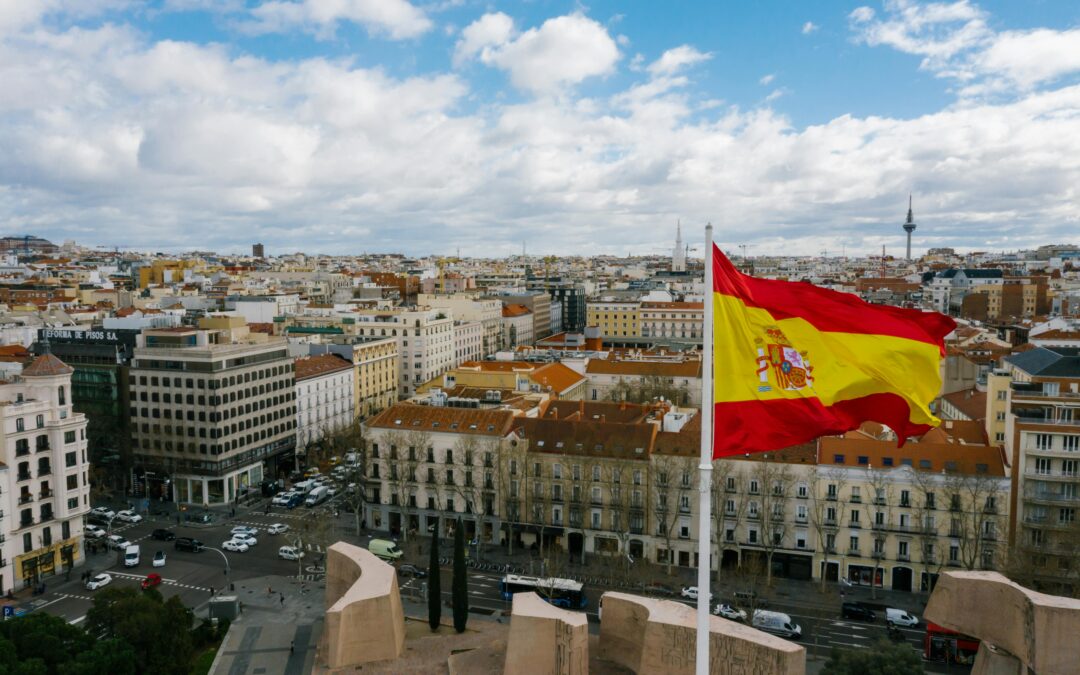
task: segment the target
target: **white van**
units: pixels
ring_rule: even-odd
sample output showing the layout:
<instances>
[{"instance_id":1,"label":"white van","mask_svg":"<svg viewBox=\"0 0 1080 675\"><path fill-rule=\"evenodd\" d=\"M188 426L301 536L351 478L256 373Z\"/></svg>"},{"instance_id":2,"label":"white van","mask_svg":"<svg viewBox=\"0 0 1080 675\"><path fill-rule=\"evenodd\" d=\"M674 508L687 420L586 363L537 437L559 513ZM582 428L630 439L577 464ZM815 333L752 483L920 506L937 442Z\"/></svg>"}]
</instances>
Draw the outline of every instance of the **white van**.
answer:
<instances>
[{"instance_id":1,"label":"white van","mask_svg":"<svg viewBox=\"0 0 1080 675\"><path fill-rule=\"evenodd\" d=\"M320 486L311 491L308 495L305 501L305 506L312 507L318 505L327 499L329 495L328 494L329 489L325 486Z\"/></svg>"},{"instance_id":2,"label":"white van","mask_svg":"<svg viewBox=\"0 0 1080 675\"><path fill-rule=\"evenodd\" d=\"M753 614L752 626L760 630L790 639L800 639L802 635L800 626L794 623L790 616L785 613L763 610L755 610Z\"/></svg>"},{"instance_id":3,"label":"white van","mask_svg":"<svg viewBox=\"0 0 1080 675\"><path fill-rule=\"evenodd\" d=\"M278 552L279 558L286 560L293 560L293 561L301 559L304 556L304 552L292 546L281 546Z\"/></svg>"},{"instance_id":4,"label":"white van","mask_svg":"<svg viewBox=\"0 0 1080 675\"><path fill-rule=\"evenodd\" d=\"M130 545L125 548L124 557L124 567L134 567L138 565L140 561L140 545Z\"/></svg>"},{"instance_id":5,"label":"white van","mask_svg":"<svg viewBox=\"0 0 1080 675\"><path fill-rule=\"evenodd\" d=\"M307 479L294 484L292 489L294 492L298 492L302 494L307 494L311 490L313 486L315 481L311 479Z\"/></svg>"},{"instance_id":6,"label":"white van","mask_svg":"<svg viewBox=\"0 0 1080 675\"><path fill-rule=\"evenodd\" d=\"M387 540L377 539L372 539L368 545L368 550L379 558L390 560L397 560L403 556L403 551L397 547L395 542Z\"/></svg>"},{"instance_id":7,"label":"white van","mask_svg":"<svg viewBox=\"0 0 1080 675\"><path fill-rule=\"evenodd\" d=\"M919 622L918 618L902 610L893 608L886 608L886 624L906 627L913 627L917 626Z\"/></svg>"}]
</instances>

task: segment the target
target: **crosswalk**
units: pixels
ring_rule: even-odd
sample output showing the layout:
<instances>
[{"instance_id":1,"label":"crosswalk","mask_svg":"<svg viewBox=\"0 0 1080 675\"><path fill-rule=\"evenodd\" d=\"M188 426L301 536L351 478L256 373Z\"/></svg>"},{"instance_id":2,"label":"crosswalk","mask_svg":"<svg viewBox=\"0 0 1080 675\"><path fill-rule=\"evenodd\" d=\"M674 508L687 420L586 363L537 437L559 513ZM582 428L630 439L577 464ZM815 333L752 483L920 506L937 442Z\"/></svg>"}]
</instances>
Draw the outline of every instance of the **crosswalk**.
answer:
<instances>
[{"instance_id":1,"label":"crosswalk","mask_svg":"<svg viewBox=\"0 0 1080 675\"><path fill-rule=\"evenodd\" d=\"M195 590L205 590L207 587L182 583L174 579L169 579L163 578L161 583L179 588L183 588ZM139 575L123 572L110 572L111 576L142 581L145 577L145 575Z\"/></svg>"},{"instance_id":2,"label":"crosswalk","mask_svg":"<svg viewBox=\"0 0 1080 675\"><path fill-rule=\"evenodd\" d=\"M55 593L57 597L69 599L75 599L87 601L92 601L92 598L90 596L78 594L68 593Z\"/></svg>"}]
</instances>

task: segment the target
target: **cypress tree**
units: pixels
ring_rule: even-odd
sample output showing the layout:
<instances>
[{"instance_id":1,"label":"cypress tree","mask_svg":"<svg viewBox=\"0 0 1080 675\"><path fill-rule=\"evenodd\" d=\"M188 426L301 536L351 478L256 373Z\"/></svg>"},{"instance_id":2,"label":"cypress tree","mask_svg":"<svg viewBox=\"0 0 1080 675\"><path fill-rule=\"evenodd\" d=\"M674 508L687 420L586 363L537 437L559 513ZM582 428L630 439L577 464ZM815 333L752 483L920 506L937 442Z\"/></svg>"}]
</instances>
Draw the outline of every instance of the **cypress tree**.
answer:
<instances>
[{"instance_id":1,"label":"cypress tree","mask_svg":"<svg viewBox=\"0 0 1080 675\"><path fill-rule=\"evenodd\" d=\"M459 634L465 631L468 617L468 596L464 538L462 521L459 517L455 530L454 547L454 561L452 583L453 620L455 629Z\"/></svg>"},{"instance_id":2,"label":"cypress tree","mask_svg":"<svg viewBox=\"0 0 1080 675\"><path fill-rule=\"evenodd\" d=\"M438 630L441 620L441 577L439 565L439 538L437 528L431 540L429 567L428 603L429 625L433 632Z\"/></svg>"}]
</instances>

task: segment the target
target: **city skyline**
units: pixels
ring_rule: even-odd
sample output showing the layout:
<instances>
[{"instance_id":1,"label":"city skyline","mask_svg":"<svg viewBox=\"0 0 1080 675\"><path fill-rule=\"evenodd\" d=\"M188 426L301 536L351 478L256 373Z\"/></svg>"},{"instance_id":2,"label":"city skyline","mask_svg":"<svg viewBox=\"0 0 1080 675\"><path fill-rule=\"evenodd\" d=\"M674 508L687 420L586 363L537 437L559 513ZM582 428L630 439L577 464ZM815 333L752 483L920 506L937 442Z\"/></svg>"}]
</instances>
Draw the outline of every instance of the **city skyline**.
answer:
<instances>
[{"instance_id":1,"label":"city skyline","mask_svg":"<svg viewBox=\"0 0 1080 675\"><path fill-rule=\"evenodd\" d=\"M35 234L52 240L175 252L197 248L239 253L261 240L270 252L396 251L418 256L457 249L465 256L505 257L520 252L522 239L535 254L661 255L670 252L678 219L688 246L700 245L701 225L713 222L719 243L731 251L746 243L750 255L835 252L903 256L905 200L913 192L919 229L913 234L913 255L934 247L997 251L1076 242L1075 165L1080 64L1075 59L1080 11L1064 2L1020 9L1004 3L829 3L806 8L785 2L735 11L698 4L661 14L604 3L479 4L342 3L331 13L309 2L215 3L187 0L138 3L23 2L0 10L0 77L9 95L0 110L0 217L6 235Z\"/></svg>"}]
</instances>

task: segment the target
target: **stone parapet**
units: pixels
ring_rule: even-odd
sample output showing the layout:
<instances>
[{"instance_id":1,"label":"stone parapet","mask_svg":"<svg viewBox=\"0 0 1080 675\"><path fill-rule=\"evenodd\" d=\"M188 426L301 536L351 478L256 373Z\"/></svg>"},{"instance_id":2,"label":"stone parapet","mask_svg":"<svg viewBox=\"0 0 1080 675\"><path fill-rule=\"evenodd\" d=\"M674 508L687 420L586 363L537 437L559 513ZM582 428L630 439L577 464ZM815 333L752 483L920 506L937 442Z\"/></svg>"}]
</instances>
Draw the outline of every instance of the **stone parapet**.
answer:
<instances>
[{"instance_id":1,"label":"stone parapet","mask_svg":"<svg viewBox=\"0 0 1080 675\"><path fill-rule=\"evenodd\" d=\"M326 586L326 620L324 632L324 650L326 666L332 669L397 658L403 653L405 634L404 615L394 568L364 549L344 542L338 542L327 549Z\"/></svg>"},{"instance_id":2,"label":"stone parapet","mask_svg":"<svg viewBox=\"0 0 1080 675\"><path fill-rule=\"evenodd\" d=\"M565 610L552 606L537 595L537 593L518 593L513 596L512 615L504 671L504 675L587 675L589 659L588 648L588 623L584 613Z\"/></svg>"},{"instance_id":3,"label":"stone parapet","mask_svg":"<svg viewBox=\"0 0 1080 675\"><path fill-rule=\"evenodd\" d=\"M610 592L603 595L599 652L599 657L629 669L638 675L693 675L695 666L696 618L694 609L681 603ZM710 619L710 674L715 675L804 675L806 670L806 655L803 647L739 623L714 616Z\"/></svg>"}]
</instances>

